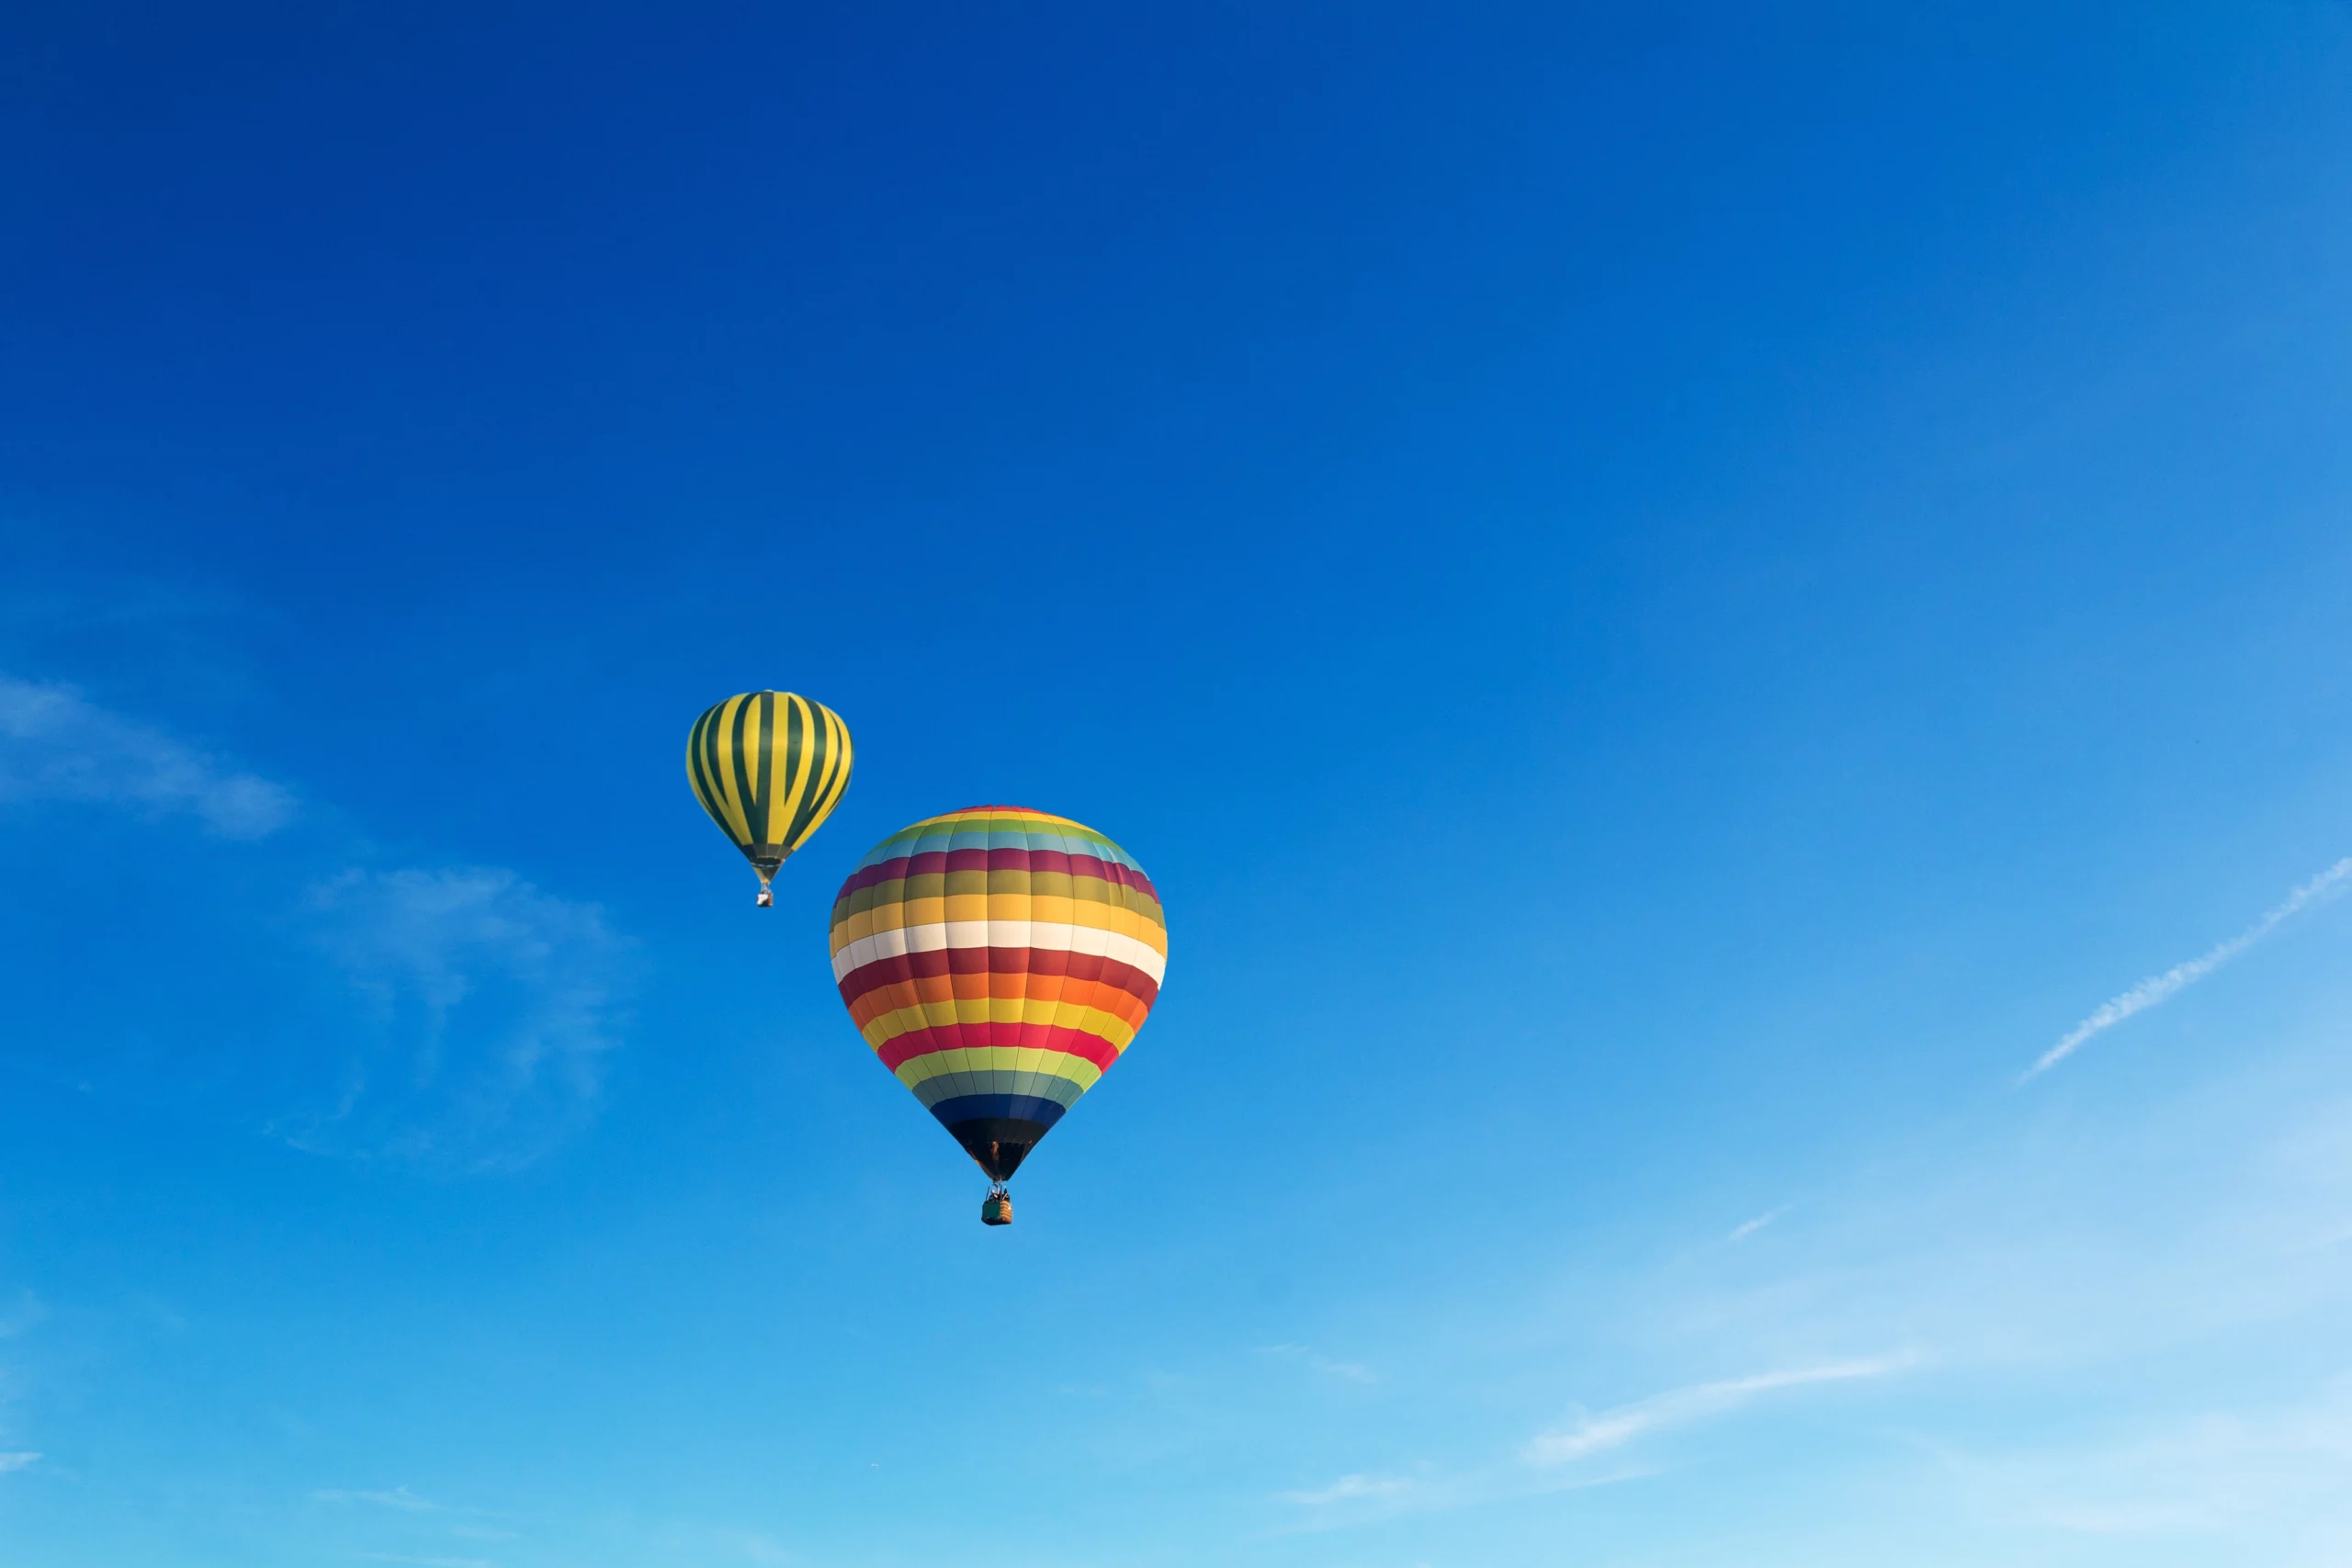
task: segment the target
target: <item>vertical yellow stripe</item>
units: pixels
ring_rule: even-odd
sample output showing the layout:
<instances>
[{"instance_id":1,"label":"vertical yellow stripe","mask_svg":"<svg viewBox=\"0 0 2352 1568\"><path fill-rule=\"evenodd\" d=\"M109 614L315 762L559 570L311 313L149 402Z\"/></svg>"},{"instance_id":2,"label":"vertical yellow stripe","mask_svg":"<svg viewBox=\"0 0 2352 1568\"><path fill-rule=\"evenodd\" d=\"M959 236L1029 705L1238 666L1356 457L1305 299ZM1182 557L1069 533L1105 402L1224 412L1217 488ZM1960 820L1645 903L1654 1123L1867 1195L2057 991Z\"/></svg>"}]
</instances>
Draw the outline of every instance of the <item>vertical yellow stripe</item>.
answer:
<instances>
[{"instance_id":1,"label":"vertical yellow stripe","mask_svg":"<svg viewBox=\"0 0 2352 1568\"><path fill-rule=\"evenodd\" d=\"M760 694L754 691L743 700L743 782L751 792L743 800L743 821L752 832L752 844L767 844L767 836L761 829L765 826L752 814L760 807L760 789L767 773L767 748L760 744Z\"/></svg>"},{"instance_id":2,"label":"vertical yellow stripe","mask_svg":"<svg viewBox=\"0 0 2352 1568\"><path fill-rule=\"evenodd\" d=\"M789 793L791 763L789 750L789 735L795 715L791 697L779 693L775 702L775 722L770 739L767 761L770 774L767 811L762 824L762 842L775 844L780 837L780 815L783 798Z\"/></svg>"}]
</instances>

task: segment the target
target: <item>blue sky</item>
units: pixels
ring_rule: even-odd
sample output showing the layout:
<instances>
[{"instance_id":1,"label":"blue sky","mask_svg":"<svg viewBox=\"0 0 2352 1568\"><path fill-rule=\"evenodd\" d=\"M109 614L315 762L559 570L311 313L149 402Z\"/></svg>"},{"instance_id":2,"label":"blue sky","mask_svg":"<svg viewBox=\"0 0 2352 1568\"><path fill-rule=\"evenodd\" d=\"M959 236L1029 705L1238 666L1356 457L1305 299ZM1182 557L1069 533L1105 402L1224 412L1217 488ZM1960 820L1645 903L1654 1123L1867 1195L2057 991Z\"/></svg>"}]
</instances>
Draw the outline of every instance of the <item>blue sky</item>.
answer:
<instances>
[{"instance_id":1,"label":"blue sky","mask_svg":"<svg viewBox=\"0 0 2352 1568\"><path fill-rule=\"evenodd\" d=\"M2352 1546L2352 12L2315 4L2144 7L866 7L19 8L0 22L0 1556L13 1565L914 1568L1010 1554L1048 1567L2342 1563ZM858 1042L831 990L823 931L832 891L868 845L916 818L989 800L1078 817L1129 848L1167 899L1169 983L1136 1046L1020 1174L1013 1228L977 1224L983 1179ZM684 730L707 702L767 684L832 705L856 734L855 782L765 912L683 780Z\"/></svg>"}]
</instances>

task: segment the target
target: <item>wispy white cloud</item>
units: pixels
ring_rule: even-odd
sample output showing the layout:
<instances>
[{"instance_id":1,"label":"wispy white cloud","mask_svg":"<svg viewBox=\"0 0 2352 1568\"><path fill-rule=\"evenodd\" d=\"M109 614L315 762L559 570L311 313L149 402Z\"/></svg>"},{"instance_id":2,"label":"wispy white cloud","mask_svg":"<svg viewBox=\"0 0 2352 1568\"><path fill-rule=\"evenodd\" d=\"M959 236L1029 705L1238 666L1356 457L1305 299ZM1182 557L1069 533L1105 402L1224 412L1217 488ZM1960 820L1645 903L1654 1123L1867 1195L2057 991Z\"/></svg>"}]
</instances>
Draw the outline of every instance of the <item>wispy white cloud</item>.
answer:
<instances>
[{"instance_id":1,"label":"wispy white cloud","mask_svg":"<svg viewBox=\"0 0 2352 1568\"><path fill-rule=\"evenodd\" d=\"M1521 1451L1525 1463L1539 1468L1570 1464L1623 1446L1649 1433L1727 1414L1767 1393L1815 1384L1883 1377L1912 1364L1907 1357L1829 1363L1700 1384L1668 1392L1594 1415L1578 1415L1569 1426L1536 1435Z\"/></svg>"},{"instance_id":2,"label":"wispy white cloud","mask_svg":"<svg viewBox=\"0 0 2352 1568\"><path fill-rule=\"evenodd\" d=\"M0 674L0 802L51 800L123 807L147 818L190 814L220 836L238 839L264 838L289 821L296 805L288 790L266 779L242 772L149 725L96 705L69 685L32 682Z\"/></svg>"},{"instance_id":3,"label":"wispy white cloud","mask_svg":"<svg viewBox=\"0 0 2352 1568\"><path fill-rule=\"evenodd\" d=\"M1427 1469L1410 1474L1356 1472L1343 1475L1325 1486L1277 1492L1273 1500L1307 1511L1310 1517L1297 1528L1315 1530L1403 1513L1446 1509L1532 1495L1606 1486L1655 1474L1658 1469L1615 1453L1646 1436L1730 1414L1763 1395L1805 1386L1887 1376L1914 1363L1908 1356L1819 1364L1673 1390L1595 1415L1578 1414L1564 1427L1540 1433L1521 1446L1510 1462L1451 1472ZM1611 1457L1608 1464L1587 1463L1603 1454Z\"/></svg>"},{"instance_id":4,"label":"wispy white cloud","mask_svg":"<svg viewBox=\"0 0 2352 1568\"><path fill-rule=\"evenodd\" d=\"M0 1473L6 1473L27 1468L40 1460L42 1456L39 1451L18 1451L15 1452L0 1452Z\"/></svg>"},{"instance_id":5,"label":"wispy white cloud","mask_svg":"<svg viewBox=\"0 0 2352 1568\"><path fill-rule=\"evenodd\" d=\"M2160 1004L2242 955L2288 920L2339 889L2352 874L2352 857L2346 857L2300 886L2249 928L2197 958L2147 979L2103 1004L2048 1050L2018 1077L2020 1083L2030 1080L2063 1061L2096 1035L2139 1012Z\"/></svg>"},{"instance_id":6,"label":"wispy white cloud","mask_svg":"<svg viewBox=\"0 0 2352 1568\"><path fill-rule=\"evenodd\" d=\"M1730 1243L1737 1243L1771 1224L1790 1212L1793 1204L1783 1204L1738 1224L1726 1235L1725 1240Z\"/></svg>"},{"instance_id":7,"label":"wispy white cloud","mask_svg":"<svg viewBox=\"0 0 2352 1568\"><path fill-rule=\"evenodd\" d=\"M475 868L446 871L350 872L313 890L318 937L343 968L370 1014L334 1109L280 1125L277 1130L301 1146L343 1153L385 1153L478 1167L511 1166L533 1158L594 1112L606 1056L620 1041L619 981L632 944L610 928L597 907L549 896L506 870Z\"/></svg>"},{"instance_id":8,"label":"wispy white cloud","mask_svg":"<svg viewBox=\"0 0 2352 1568\"><path fill-rule=\"evenodd\" d=\"M1273 1529L1339 1530L1588 1484L1619 1493L1609 1515L1678 1540L1684 1513L1725 1506L1764 1478L1806 1501L1793 1536L1760 1525L1747 1555L1757 1562L1883 1562L1889 1539L1939 1562L2053 1560L2352 1564L2352 1379L2317 1410L2282 1391L2277 1411L2242 1404L2258 1389L2320 1389L2346 1371L2341 1328L2352 1301L2352 1034L2325 987L2239 1034L2235 1073L2158 1094L2055 1103L2021 1117L2018 1101L1974 1102L1964 1116L1893 1122L1806 1180L1802 1226L1743 1247L1659 1236L1639 1268L1579 1256L1521 1291L1491 1286L1414 1342L1365 1344L1368 1359L1417 1369L1394 1422L1363 1429L1319 1468L1272 1472L1261 1489ZM1722 1369L1731 1386L1668 1376L1589 1404L1594 1411L1496 1430L1482 1422L1532 1376L1584 1377L1601 1343ZM1780 1440L1790 1418L1868 1408L1872 1460L1785 1468ZM1789 1374L1854 1363L1868 1370L1896 1350L1917 1351L1914 1371L1795 1385ZM1578 1548L1605 1559L1612 1535L1597 1525ZM1435 1420L1410 1416L1422 1399L1443 1400Z\"/></svg>"}]
</instances>

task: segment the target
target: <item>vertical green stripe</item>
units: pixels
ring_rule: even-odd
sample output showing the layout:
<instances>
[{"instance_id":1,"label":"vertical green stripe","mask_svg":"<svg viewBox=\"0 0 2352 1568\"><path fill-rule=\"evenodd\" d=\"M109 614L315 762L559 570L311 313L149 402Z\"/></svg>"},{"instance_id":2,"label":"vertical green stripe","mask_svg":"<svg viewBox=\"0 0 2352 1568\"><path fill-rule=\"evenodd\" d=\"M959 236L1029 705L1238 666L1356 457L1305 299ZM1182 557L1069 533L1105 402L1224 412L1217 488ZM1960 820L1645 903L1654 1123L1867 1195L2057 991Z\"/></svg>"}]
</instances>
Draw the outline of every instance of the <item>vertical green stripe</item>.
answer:
<instances>
[{"instance_id":1,"label":"vertical green stripe","mask_svg":"<svg viewBox=\"0 0 2352 1568\"><path fill-rule=\"evenodd\" d=\"M808 704L806 699L795 699L808 711L808 723L797 730L795 737L799 787L796 788L792 814L780 840L788 853L807 836L807 828L816 796L817 775L828 759L829 750L823 726L816 719L815 705Z\"/></svg>"},{"instance_id":2,"label":"vertical green stripe","mask_svg":"<svg viewBox=\"0 0 2352 1568\"><path fill-rule=\"evenodd\" d=\"M781 761L786 770L786 788L776 798L772 823L773 841L787 856L797 845L792 829L805 791L808 761L808 701L796 695L786 695L786 728Z\"/></svg>"},{"instance_id":3,"label":"vertical green stripe","mask_svg":"<svg viewBox=\"0 0 2352 1568\"><path fill-rule=\"evenodd\" d=\"M758 842L763 846L773 844L775 807L779 793L779 758L776 741L776 709L778 694L771 691L761 693L758 699L760 715L758 790L754 811Z\"/></svg>"}]
</instances>

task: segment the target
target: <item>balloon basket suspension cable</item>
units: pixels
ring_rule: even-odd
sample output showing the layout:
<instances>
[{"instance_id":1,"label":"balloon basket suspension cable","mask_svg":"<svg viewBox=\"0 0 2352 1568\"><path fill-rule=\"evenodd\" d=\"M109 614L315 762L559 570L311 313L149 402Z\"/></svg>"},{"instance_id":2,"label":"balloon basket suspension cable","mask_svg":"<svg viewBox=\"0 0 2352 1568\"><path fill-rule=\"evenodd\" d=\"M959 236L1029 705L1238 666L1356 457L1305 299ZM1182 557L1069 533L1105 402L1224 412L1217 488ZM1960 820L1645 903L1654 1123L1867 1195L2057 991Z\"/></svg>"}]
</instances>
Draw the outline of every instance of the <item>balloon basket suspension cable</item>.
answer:
<instances>
[{"instance_id":1,"label":"balloon basket suspension cable","mask_svg":"<svg viewBox=\"0 0 2352 1568\"><path fill-rule=\"evenodd\" d=\"M1004 1183L1000 1181L992 1183L981 1209L981 1221L985 1225L995 1226L1008 1225L1012 1223L1013 1213L1009 1192Z\"/></svg>"}]
</instances>

